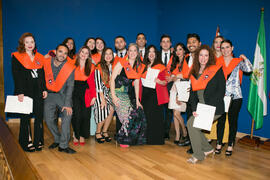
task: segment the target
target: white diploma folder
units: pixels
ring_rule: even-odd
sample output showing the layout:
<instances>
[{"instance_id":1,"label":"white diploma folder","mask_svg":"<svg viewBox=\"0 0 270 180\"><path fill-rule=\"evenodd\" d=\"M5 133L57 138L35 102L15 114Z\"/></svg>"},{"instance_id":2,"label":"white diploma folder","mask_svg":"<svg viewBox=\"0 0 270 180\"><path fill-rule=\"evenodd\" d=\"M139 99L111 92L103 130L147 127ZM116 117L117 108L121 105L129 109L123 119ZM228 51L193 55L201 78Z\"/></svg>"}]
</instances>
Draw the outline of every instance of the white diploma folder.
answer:
<instances>
[{"instance_id":1,"label":"white diploma folder","mask_svg":"<svg viewBox=\"0 0 270 180\"><path fill-rule=\"evenodd\" d=\"M190 82L188 81L181 81L179 80L175 82L176 87L178 94L178 100L184 102L188 102L190 93L189 89L190 87Z\"/></svg>"},{"instance_id":2,"label":"white diploma folder","mask_svg":"<svg viewBox=\"0 0 270 180\"><path fill-rule=\"evenodd\" d=\"M18 100L18 96L14 96L8 95L6 99L5 110L5 112L10 113L14 113L29 114L33 112L33 99L27 96L24 96L23 102L21 102Z\"/></svg>"},{"instance_id":3,"label":"white diploma folder","mask_svg":"<svg viewBox=\"0 0 270 180\"><path fill-rule=\"evenodd\" d=\"M158 76L160 70L149 68L148 67L146 76L145 80L144 78L141 78L142 82L142 84L144 87L148 87L154 89L155 89L156 84L155 80Z\"/></svg>"},{"instance_id":4,"label":"white diploma folder","mask_svg":"<svg viewBox=\"0 0 270 180\"><path fill-rule=\"evenodd\" d=\"M215 106L205 105L207 104L198 103L196 112L198 115L194 120L193 127L209 131L211 131L212 124L214 119L216 108Z\"/></svg>"},{"instance_id":5,"label":"white diploma folder","mask_svg":"<svg viewBox=\"0 0 270 180\"><path fill-rule=\"evenodd\" d=\"M225 112L228 112L231 101L231 97L229 96L224 96L224 102L225 108Z\"/></svg>"}]
</instances>

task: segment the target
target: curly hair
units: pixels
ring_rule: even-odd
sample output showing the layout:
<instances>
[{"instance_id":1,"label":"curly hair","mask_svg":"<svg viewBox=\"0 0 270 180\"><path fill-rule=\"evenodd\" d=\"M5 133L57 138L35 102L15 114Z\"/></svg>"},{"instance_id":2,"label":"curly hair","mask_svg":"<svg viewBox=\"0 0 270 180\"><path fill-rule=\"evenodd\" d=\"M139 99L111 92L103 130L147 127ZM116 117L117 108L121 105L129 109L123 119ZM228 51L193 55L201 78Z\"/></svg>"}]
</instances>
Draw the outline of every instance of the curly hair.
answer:
<instances>
[{"instance_id":1,"label":"curly hair","mask_svg":"<svg viewBox=\"0 0 270 180\"><path fill-rule=\"evenodd\" d=\"M209 53L209 58L207 63L205 67L205 69L212 65L215 65L216 63L216 61L214 53L211 48L207 45L203 45L201 46L196 50L193 62L192 68L189 74L189 76L192 75L197 78L198 77L200 68L199 55L202 49L203 50L207 50Z\"/></svg>"},{"instance_id":2,"label":"curly hair","mask_svg":"<svg viewBox=\"0 0 270 180\"><path fill-rule=\"evenodd\" d=\"M31 37L35 40L33 41L36 42L34 37L32 33L27 32L23 34L22 35L19 39L17 49L19 53L23 53L27 50L25 50L25 45L24 41L26 37ZM33 49L33 53L35 53L37 48L35 44L35 48Z\"/></svg>"}]
</instances>

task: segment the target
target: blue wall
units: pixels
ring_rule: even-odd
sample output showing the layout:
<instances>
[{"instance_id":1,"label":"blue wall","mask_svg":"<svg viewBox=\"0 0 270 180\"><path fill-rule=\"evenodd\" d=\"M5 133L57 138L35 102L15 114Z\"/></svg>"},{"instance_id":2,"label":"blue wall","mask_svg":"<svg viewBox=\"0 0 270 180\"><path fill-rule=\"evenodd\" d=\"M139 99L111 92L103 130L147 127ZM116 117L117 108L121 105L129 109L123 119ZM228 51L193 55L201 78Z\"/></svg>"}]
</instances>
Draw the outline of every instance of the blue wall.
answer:
<instances>
[{"instance_id":1,"label":"blue wall","mask_svg":"<svg viewBox=\"0 0 270 180\"><path fill-rule=\"evenodd\" d=\"M219 25L221 34L232 41L235 47L234 55L238 56L243 53L253 62L253 58L260 19L260 8L265 6L265 24L267 47L267 56L270 57L270 41L269 36L270 28L270 1L264 0L234 1L236 0L206 1L195 0L185 1L169 0L165 1L159 0L132 0L128 1L124 0L93 0L89 1L85 0L60 0L56 1L50 0L45 1L29 0L2 0L3 16L4 61L5 90L5 94L13 94L13 83L11 69L10 56L11 52L16 51L17 42L22 33L27 32L31 32L35 35L39 52L46 54L49 50L54 48L68 36L74 37L76 43L77 49L82 45L88 36L100 36L104 38L108 46L114 47L114 37L118 35L122 35L126 37L128 43L134 42L138 32L143 32L147 35L148 44L154 44L159 46L159 40L161 35L165 33L171 35L174 44L177 42L186 42L186 36L188 33L197 32L201 37L202 44L212 44L212 40L215 34L217 25ZM243 94L244 98L242 108L240 114L238 131L246 133L250 133L251 123L251 118L247 110L247 100L249 89L249 77L245 76L243 80ZM263 129L255 131L255 135L266 137L270 138L270 115L265 117ZM267 65L268 71L270 71L269 62L268 58ZM268 105L268 114L270 114L270 105Z\"/></svg>"}]
</instances>

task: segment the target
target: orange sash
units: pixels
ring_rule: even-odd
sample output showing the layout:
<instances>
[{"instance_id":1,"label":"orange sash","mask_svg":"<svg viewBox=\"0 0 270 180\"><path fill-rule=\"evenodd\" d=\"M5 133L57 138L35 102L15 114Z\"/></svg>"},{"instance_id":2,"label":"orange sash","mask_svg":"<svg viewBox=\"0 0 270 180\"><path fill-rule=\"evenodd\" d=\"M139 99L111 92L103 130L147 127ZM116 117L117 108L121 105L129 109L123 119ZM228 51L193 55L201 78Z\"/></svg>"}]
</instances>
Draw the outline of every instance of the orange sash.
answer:
<instances>
[{"instance_id":1,"label":"orange sash","mask_svg":"<svg viewBox=\"0 0 270 180\"><path fill-rule=\"evenodd\" d=\"M100 62L101 58L101 54L97 53L95 54L94 54L91 56L96 65Z\"/></svg>"},{"instance_id":2,"label":"orange sash","mask_svg":"<svg viewBox=\"0 0 270 180\"><path fill-rule=\"evenodd\" d=\"M161 64L158 64L150 68L160 70L159 72L163 72L166 68L165 65ZM146 70L141 76L141 78L146 78L147 72ZM145 68L147 68L146 66Z\"/></svg>"},{"instance_id":3,"label":"orange sash","mask_svg":"<svg viewBox=\"0 0 270 180\"><path fill-rule=\"evenodd\" d=\"M67 59L70 63L75 64L76 60L76 55L74 55L72 60L68 55L67 58Z\"/></svg>"},{"instance_id":4,"label":"orange sash","mask_svg":"<svg viewBox=\"0 0 270 180\"><path fill-rule=\"evenodd\" d=\"M140 79L143 71L145 67L144 63L143 65L142 63L138 68L138 72L137 72L133 69L129 63L128 58L123 58L119 60L119 61L123 67L128 78L131 79Z\"/></svg>"},{"instance_id":5,"label":"orange sash","mask_svg":"<svg viewBox=\"0 0 270 180\"><path fill-rule=\"evenodd\" d=\"M189 54L187 54L184 59L183 62L183 66L182 70L183 78L188 79L189 74L191 69L192 69L192 65L191 67L189 67L187 62L186 59L188 56L189 58Z\"/></svg>"},{"instance_id":6,"label":"orange sash","mask_svg":"<svg viewBox=\"0 0 270 180\"><path fill-rule=\"evenodd\" d=\"M99 65L95 68L98 70L99 70L101 76L103 79L103 74L102 69L100 64L97 64ZM109 88L110 87L109 80L108 83L105 83L103 80L102 78L102 80L103 82L106 87Z\"/></svg>"},{"instance_id":7,"label":"orange sash","mask_svg":"<svg viewBox=\"0 0 270 180\"><path fill-rule=\"evenodd\" d=\"M172 73L173 75L177 75L182 73L182 71L179 71L179 68L180 64L178 63L175 69L174 69Z\"/></svg>"},{"instance_id":8,"label":"orange sash","mask_svg":"<svg viewBox=\"0 0 270 180\"><path fill-rule=\"evenodd\" d=\"M234 69L243 59L241 58L233 58L230 62L228 66L226 66L225 61L223 56L222 56L218 58L217 59L217 64L223 65L222 66L224 72L225 78L227 81L227 77ZM240 71L239 74L241 77L242 72L240 75ZM243 78L239 78L241 79Z\"/></svg>"},{"instance_id":9,"label":"orange sash","mask_svg":"<svg viewBox=\"0 0 270 180\"><path fill-rule=\"evenodd\" d=\"M121 59L123 59L118 56L115 56L114 59L112 66L112 68L113 70L116 65L120 60Z\"/></svg>"},{"instance_id":10,"label":"orange sash","mask_svg":"<svg viewBox=\"0 0 270 180\"><path fill-rule=\"evenodd\" d=\"M44 56L41 54L37 52L34 57L34 59L32 62L28 54L27 53L23 53L15 52L11 54L27 69L41 69L43 66Z\"/></svg>"},{"instance_id":11,"label":"orange sash","mask_svg":"<svg viewBox=\"0 0 270 180\"><path fill-rule=\"evenodd\" d=\"M51 63L52 59L51 58L46 60L45 59L44 64L45 77L46 85L47 89L55 92L59 92L65 83L68 78L75 68L75 66L69 62L67 61L62 68L57 76L56 80L54 80L54 78L52 70Z\"/></svg>"},{"instance_id":12,"label":"orange sash","mask_svg":"<svg viewBox=\"0 0 270 180\"><path fill-rule=\"evenodd\" d=\"M220 65L213 65L211 66L204 70L204 71L198 79L196 79L192 74L190 77L192 88L193 91L196 91L205 89L209 81L214 77L216 73L221 67Z\"/></svg>"}]
</instances>

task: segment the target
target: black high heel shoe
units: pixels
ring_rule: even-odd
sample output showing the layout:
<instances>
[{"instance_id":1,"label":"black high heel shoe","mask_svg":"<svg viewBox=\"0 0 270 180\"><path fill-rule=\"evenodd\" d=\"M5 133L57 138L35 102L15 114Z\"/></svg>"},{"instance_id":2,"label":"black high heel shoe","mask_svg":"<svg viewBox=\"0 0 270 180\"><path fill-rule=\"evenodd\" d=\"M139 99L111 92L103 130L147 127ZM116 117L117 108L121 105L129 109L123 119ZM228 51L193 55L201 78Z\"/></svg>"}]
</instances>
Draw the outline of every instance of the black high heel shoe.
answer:
<instances>
[{"instance_id":1,"label":"black high heel shoe","mask_svg":"<svg viewBox=\"0 0 270 180\"><path fill-rule=\"evenodd\" d=\"M225 152L226 157L227 156L231 156L233 151L232 150L228 150L229 147L233 147L233 145L229 146L228 146L226 151Z\"/></svg>"},{"instance_id":2,"label":"black high heel shoe","mask_svg":"<svg viewBox=\"0 0 270 180\"><path fill-rule=\"evenodd\" d=\"M221 149L215 148L215 154L221 154L222 148L223 147L219 148Z\"/></svg>"},{"instance_id":3,"label":"black high heel shoe","mask_svg":"<svg viewBox=\"0 0 270 180\"><path fill-rule=\"evenodd\" d=\"M232 151L226 150L225 153L226 156L231 156L232 155Z\"/></svg>"},{"instance_id":4,"label":"black high heel shoe","mask_svg":"<svg viewBox=\"0 0 270 180\"><path fill-rule=\"evenodd\" d=\"M106 140L104 141L109 142L113 139L108 135L109 134L107 132L102 132L102 137ZM106 134L107 134L108 136L103 135Z\"/></svg>"},{"instance_id":5,"label":"black high heel shoe","mask_svg":"<svg viewBox=\"0 0 270 180\"><path fill-rule=\"evenodd\" d=\"M35 147L36 152L37 151L42 151L43 146L41 142L40 141L37 147Z\"/></svg>"},{"instance_id":6,"label":"black high heel shoe","mask_svg":"<svg viewBox=\"0 0 270 180\"><path fill-rule=\"evenodd\" d=\"M35 152L36 149L35 148L32 142L33 141L29 141L29 142L26 149L24 150L27 152Z\"/></svg>"},{"instance_id":7,"label":"black high heel shoe","mask_svg":"<svg viewBox=\"0 0 270 180\"><path fill-rule=\"evenodd\" d=\"M95 140L100 144L105 142L105 140L101 133L95 133ZM96 135L99 134L102 136L99 138L97 138Z\"/></svg>"}]
</instances>

